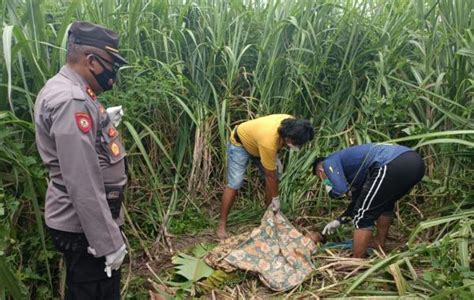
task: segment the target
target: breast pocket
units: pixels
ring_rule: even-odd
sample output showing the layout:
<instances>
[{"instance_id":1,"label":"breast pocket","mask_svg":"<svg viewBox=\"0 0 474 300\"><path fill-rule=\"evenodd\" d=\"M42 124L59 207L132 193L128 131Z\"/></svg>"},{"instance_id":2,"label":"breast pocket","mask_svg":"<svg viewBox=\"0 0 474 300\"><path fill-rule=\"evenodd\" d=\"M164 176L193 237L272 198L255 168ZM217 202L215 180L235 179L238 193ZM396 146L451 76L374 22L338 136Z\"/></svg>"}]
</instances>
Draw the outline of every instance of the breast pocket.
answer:
<instances>
[{"instance_id":1,"label":"breast pocket","mask_svg":"<svg viewBox=\"0 0 474 300\"><path fill-rule=\"evenodd\" d=\"M111 164L113 164L121 160L126 156L126 152L124 147L120 139L119 131L113 126L112 122L109 121L107 125L103 127L101 131L102 141L102 147Z\"/></svg>"}]
</instances>

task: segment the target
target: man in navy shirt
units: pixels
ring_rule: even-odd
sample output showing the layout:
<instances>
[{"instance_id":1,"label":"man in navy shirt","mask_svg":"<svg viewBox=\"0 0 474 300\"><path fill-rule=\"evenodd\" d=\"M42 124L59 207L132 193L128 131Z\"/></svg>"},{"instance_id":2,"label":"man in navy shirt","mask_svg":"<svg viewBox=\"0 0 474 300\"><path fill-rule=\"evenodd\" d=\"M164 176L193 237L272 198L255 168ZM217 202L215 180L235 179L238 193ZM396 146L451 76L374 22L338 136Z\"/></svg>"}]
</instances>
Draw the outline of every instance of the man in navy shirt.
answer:
<instances>
[{"instance_id":1,"label":"man in navy shirt","mask_svg":"<svg viewBox=\"0 0 474 300\"><path fill-rule=\"evenodd\" d=\"M313 165L313 173L322 180L331 198L341 198L346 195L350 198L351 202L345 212L338 218L327 224L323 231L324 235L334 233L337 227L351 219L354 226L353 241L353 257L364 257L372 237L372 231L376 221L377 233L372 243L375 247L384 247L385 240L392 220L395 202L408 193L411 188L423 178L425 167L421 156L409 148L403 146L386 144L363 144L338 151L328 156L316 159Z\"/></svg>"}]
</instances>

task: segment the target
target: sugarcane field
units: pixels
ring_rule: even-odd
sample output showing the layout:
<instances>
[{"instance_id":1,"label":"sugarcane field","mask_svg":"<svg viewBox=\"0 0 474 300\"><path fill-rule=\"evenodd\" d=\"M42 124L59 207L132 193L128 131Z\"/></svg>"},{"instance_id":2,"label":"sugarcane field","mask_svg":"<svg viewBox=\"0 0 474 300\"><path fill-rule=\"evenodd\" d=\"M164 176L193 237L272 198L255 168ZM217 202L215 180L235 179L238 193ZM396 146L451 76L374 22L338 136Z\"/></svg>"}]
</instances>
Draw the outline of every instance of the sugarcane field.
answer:
<instances>
[{"instance_id":1,"label":"sugarcane field","mask_svg":"<svg viewBox=\"0 0 474 300\"><path fill-rule=\"evenodd\" d=\"M94 300L141 299L369 299L373 300L474 299L474 0L0 0L0 300L37 299Z\"/></svg>"}]
</instances>

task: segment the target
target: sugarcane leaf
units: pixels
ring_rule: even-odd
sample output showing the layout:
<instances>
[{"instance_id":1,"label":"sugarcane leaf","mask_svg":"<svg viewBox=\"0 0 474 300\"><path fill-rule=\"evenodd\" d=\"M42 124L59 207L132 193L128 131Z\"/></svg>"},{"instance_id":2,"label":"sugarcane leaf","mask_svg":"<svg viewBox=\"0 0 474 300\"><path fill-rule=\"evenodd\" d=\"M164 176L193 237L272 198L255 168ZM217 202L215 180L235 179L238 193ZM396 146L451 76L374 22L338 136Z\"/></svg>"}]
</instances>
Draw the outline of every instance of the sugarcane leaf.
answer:
<instances>
[{"instance_id":1,"label":"sugarcane leaf","mask_svg":"<svg viewBox=\"0 0 474 300\"><path fill-rule=\"evenodd\" d=\"M25 299L26 292L26 288L22 282L18 278L10 268L6 261L4 256L0 256L0 290L5 289L7 290L7 294L11 296L14 299Z\"/></svg>"}]
</instances>

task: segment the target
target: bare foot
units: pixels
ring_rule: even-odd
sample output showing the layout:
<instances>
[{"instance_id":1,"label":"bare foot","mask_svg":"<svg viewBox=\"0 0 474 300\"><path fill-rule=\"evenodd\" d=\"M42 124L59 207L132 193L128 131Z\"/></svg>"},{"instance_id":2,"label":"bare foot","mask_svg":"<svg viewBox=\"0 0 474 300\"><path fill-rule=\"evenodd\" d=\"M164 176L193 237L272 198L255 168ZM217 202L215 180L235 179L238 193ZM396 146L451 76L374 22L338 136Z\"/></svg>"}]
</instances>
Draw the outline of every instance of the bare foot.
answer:
<instances>
[{"instance_id":1,"label":"bare foot","mask_svg":"<svg viewBox=\"0 0 474 300\"><path fill-rule=\"evenodd\" d=\"M216 229L216 233L217 237L221 240L225 240L224 239L228 238L228 234L227 234L225 226L219 226L217 230Z\"/></svg>"}]
</instances>

